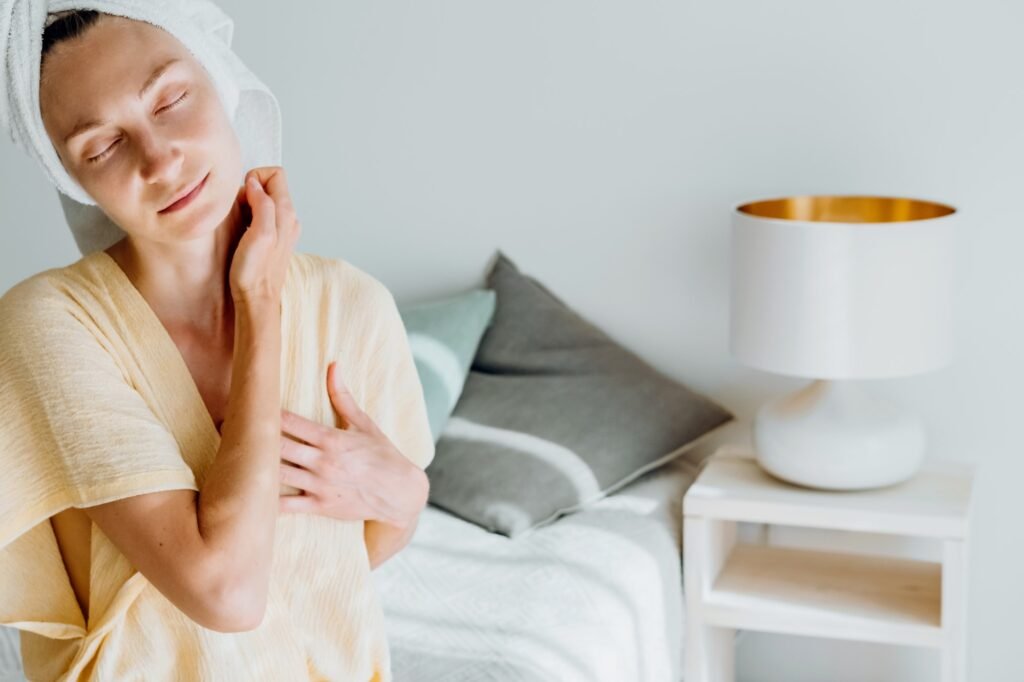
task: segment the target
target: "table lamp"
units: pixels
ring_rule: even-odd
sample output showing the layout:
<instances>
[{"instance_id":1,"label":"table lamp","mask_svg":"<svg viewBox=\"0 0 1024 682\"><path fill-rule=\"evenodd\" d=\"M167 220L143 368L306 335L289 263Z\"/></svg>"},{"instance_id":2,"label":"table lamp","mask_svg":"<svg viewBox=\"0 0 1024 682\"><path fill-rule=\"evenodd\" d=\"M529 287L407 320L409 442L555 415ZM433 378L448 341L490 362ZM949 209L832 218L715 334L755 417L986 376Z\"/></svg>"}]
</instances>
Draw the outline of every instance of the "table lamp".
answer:
<instances>
[{"instance_id":1,"label":"table lamp","mask_svg":"<svg viewBox=\"0 0 1024 682\"><path fill-rule=\"evenodd\" d=\"M795 392L770 401L759 407L753 426L753 438L758 464L775 477L804 486L834 490L858 490L890 485L910 479L923 463L927 436L921 419L875 392L862 380L903 377L947 366L952 357L953 226L957 210L944 204L909 198L861 196L797 196L744 203L733 210L731 241L730 351L736 359L756 369L813 380Z\"/></svg>"}]
</instances>

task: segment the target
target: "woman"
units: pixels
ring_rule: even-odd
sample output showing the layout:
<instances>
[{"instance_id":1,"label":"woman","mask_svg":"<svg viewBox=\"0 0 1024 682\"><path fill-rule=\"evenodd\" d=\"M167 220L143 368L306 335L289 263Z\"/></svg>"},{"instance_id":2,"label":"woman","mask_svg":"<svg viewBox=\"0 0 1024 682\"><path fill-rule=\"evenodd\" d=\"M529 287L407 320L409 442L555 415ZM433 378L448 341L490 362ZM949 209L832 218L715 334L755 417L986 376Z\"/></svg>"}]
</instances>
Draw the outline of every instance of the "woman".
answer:
<instances>
[{"instance_id":1,"label":"woman","mask_svg":"<svg viewBox=\"0 0 1024 682\"><path fill-rule=\"evenodd\" d=\"M0 585L0 623L21 628L25 670L30 679L261 680L389 680L390 674L382 616L369 571L408 542L427 497L426 467L434 453L421 389L395 300L380 282L345 261L292 252L300 230L281 167L243 170L238 139L205 69L174 36L146 22L92 12L75 12L49 26L45 35L38 97L46 132L65 169L128 236L109 248L20 282L0 299L0 404L11 417L0 431L11 496L23 502L0 522L0 574L16 577Z\"/></svg>"}]
</instances>

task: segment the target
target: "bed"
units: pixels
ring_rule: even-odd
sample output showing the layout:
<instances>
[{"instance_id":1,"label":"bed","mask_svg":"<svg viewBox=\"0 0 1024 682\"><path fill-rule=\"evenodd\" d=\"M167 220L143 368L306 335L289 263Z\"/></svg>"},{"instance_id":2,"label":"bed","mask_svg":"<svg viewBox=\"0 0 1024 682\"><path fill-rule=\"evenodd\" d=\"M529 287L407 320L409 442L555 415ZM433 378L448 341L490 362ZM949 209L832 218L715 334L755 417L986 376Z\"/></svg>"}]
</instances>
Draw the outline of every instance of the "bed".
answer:
<instances>
[{"instance_id":1,"label":"bed","mask_svg":"<svg viewBox=\"0 0 1024 682\"><path fill-rule=\"evenodd\" d=\"M681 559L681 509L683 496L708 455L747 436L741 424L736 421L710 434L681 457L646 474L595 504L514 540L487 531L430 505L424 510L416 534L408 546L374 572L385 609L395 682L435 681L568 682L677 682L681 679L684 626Z\"/></svg>"}]
</instances>

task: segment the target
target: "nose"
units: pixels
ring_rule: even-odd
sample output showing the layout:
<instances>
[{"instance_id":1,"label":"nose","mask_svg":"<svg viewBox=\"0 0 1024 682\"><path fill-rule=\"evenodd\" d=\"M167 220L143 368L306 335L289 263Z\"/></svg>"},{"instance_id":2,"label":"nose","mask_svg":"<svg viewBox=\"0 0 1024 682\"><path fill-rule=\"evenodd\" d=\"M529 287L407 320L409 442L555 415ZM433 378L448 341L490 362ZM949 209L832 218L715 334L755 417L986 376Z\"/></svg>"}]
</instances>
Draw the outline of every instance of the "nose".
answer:
<instances>
[{"instance_id":1,"label":"nose","mask_svg":"<svg viewBox=\"0 0 1024 682\"><path fill-rule=\"evenodd\" d=\"M165 184L172 188L176 188L177 179L180 174L183 158L183 153L177 142L157 131L148 131L139 134L139 147L141 158L140 174L147 184Z\"/></svg>"}]
</instances>

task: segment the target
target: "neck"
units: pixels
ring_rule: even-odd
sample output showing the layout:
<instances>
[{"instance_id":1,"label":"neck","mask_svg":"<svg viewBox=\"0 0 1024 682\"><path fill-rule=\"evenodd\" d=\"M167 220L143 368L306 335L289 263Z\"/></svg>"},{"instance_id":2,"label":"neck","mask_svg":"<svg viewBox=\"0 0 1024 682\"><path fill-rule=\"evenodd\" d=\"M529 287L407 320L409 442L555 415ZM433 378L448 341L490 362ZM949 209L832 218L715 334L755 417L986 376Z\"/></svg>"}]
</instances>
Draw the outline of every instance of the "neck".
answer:
<instances>
[{"instance_id":1,"label":"neck","mask_svg":"<svg viewBox=\"0 0 1024 682\"><path fill-rule=\"evenodd\" d=\"M230 293L229 276L230 263L242 231L237 202L231 213L211 234L183 243L165 243L128 236L105 250L117 263L166 327L187 330L215 340L233 327L233 300Z\"/></svg>"}]
</instances>

